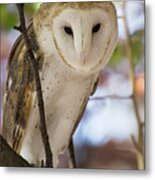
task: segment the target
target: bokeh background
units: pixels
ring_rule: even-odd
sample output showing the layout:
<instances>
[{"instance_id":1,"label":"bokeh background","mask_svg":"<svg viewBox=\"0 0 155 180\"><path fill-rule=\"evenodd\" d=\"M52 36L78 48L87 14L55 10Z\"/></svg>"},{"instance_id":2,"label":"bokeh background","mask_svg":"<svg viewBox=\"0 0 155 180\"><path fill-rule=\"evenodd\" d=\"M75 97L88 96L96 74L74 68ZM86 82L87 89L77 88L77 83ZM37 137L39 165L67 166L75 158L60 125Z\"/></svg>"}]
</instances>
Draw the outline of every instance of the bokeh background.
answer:
<instances>
[{"instance_id":1,"label":"bokeh background","mask_svg":"<svg viewBox=\"0 0 155 180\"><path fill-rule=\"evenodd\" d=\"M89 100L86 110L80 123L74 135L74 142L77 167L82 168L93 168L116 169L144 169L144 154L145 156L144 148L145 130L144 123L144 101L145 63L144 46L145 40L144 36L145 14L145 8L144 1L114 1L115 7L116 5L119 33L119 37L118 44L108 65L101 73L98 87L94 95ZM5 92L5 83L7 75L7 69L6 71L7 62L12 46L19 34L20 33L12 28L19 23L17 10L15 4L0 4L0 54L1 76L0 87L1 85L1 98L0 111L1 113L0 126L2 126L2 121L3 105L2 107L3 96ZM26 4L25 9L27 24L37 9L40 5L39 3L33 3L31 4ZM68 162L67 155L65 154L60 156L60 163L59 167L68 167Z\"/></svg>"}]
</instances>

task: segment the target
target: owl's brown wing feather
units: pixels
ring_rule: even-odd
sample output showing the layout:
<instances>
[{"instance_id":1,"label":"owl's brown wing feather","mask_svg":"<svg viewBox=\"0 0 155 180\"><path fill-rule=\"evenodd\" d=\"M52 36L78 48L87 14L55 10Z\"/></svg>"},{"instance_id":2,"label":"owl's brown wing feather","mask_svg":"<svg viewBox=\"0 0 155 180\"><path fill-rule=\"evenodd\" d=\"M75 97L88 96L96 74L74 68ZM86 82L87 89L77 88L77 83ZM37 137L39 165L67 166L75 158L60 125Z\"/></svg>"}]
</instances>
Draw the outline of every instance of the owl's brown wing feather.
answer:
<instances>
[{"instance_id":1,"label":"owl's brown wing feather","mask_svg":"<svg viewBox=\"0 0 155 180\"><path fill-rule=\"evenodd\" d=\"M28 59L28 57L25 45L22 36L19 36L12 49L9 60L8 65L8 74L6 88L5 98L4 102L3 125L2 132L4 137L7 141L13 148L16 152L19 152L20 146L25 133L28 122L28 121L32 106L32 102L34 95L34 82L32 68ZM32 23L31 24L28 29L29 36L31 40L33 49L33 51L36 55L40 56L39 49L37 42L35 39L35 32L34 34Z\"/></svg>"}]
</instances>

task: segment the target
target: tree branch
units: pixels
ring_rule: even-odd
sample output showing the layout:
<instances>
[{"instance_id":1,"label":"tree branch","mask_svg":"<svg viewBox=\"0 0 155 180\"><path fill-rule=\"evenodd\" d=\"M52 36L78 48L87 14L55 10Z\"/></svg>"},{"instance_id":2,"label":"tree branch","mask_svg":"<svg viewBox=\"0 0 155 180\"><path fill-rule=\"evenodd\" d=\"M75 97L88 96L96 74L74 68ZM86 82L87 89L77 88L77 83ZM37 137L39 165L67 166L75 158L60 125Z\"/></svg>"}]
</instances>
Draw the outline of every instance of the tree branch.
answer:
<instances>
[{"instance_id":1,"label":"tree branch","mask_svg":"<svg viewBox=\"0 0 155 180\"><path fill-rule=\"evenodd\" d=\"M14 151L7 143L1 135L0 136L0 166L7 167L32 167L29 163Z\"/></svg>"},{"instance_id":2,"label":"tree branch","mask_svg":"<svg viewBox=\"0 0 155 180\"><path fill-rule=\"evenodd\" d=\"M89 98L89 100L99 100L112 99L120 99L123 100L130 99L133 97L131 95L127 96L121 96L117 95L113 94L115 95L110 95L100 96Z\"/></svg>"},{"instance_id":3,"label":"tree branch","mask_svg":"<svg viewBox=\"0 0 155 180\"><path fill-rule=\"evenodd\" d=\"M49 140L47 132L46 122L45 117L44 103L43 98L41 85L40 80L39 72L38 67L38 63L34 56L31 43L29 38L28 35L25 23L24 10L24 4L16 4L16 5L18 9L20 21L20 26L14 28L16 29L22 33L25 43L27 49L28 57L29 55L29 60L32 66L34 78L35 79L36 91L37 91L38 103L40 119L40 127L41 135L44 147L46 159L46 166L49 167L53 167L52 156L52 152L50 147Z\"/></svg>"},{"instance_id":4,"label":"tree branch","mask_svg":"<svg viewBox=\"0 0 155 180\"><path fill-rule=\"evenodd\" d=\"M132 99L135 113L138 126L138 140L136 143L135 137L134 139L132 135L131 138L135 147L135 148L137 151L137 156L138 168L140 169L144 169L144 165L143 150L144 145L143 140L144 142L143 134L143 130L144 124L141 120L139 113L137 99L136 100L135 85L135 77L134 66L132 60L132 56L131 41L128 27L127 23L126 14L126 2L124 2L123 5L124 17L123 15L124 26L126 38L126 43L125 47L126 49L127 57L129 64L129 75L132 85L132 93L133 91Z\"/></svg>"}]
</instances>

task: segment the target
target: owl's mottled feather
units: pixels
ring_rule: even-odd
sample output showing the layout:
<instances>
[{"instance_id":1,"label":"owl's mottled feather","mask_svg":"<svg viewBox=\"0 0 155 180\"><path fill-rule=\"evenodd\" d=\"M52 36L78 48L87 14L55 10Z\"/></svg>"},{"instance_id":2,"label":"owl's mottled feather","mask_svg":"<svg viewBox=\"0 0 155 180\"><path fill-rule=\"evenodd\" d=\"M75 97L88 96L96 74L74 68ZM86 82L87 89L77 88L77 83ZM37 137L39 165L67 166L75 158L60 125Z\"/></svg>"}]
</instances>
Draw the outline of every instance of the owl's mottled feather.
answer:
<instances>
[{"instance_id":1,"label":"owl's mottled feather","mask_svg":"<svg viewBox=\"0 0 155 180\"><path fill-rule=\"evenodd\" d=\"M4 105L3 128L3 135L11 146L12 146L15 151L19 152L22 140L24 136L28 122L29 117L32 106L32 102L34 94L35 89L32 69L27 53L26 48L21 34L18 39L16 41L13 47L9 58L8 65L7 70L8 68L8 74L6 88L5 98ZM44 58L40 56L39 55L39 48L35 39L35 35L33 29L32 24L31 24L28 29L30 39L31 39L33 50L33 52L37 55L38 65L41 64L41 58Z\"/></svg>"}]
</instances>

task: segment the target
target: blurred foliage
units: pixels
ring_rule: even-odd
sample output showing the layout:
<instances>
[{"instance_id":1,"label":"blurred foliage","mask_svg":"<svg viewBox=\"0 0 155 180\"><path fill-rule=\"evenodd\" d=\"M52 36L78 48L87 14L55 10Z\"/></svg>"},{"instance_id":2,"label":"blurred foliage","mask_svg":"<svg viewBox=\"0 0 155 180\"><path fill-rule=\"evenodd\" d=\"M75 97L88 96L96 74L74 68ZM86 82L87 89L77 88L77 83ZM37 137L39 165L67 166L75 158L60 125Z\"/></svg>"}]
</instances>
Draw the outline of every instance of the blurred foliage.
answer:
<instances>
[{"instance_id":1,"label":"blurred foliage","mask_svg":"<svg viewBox=\"0 0 155 180\"><path fill-rule=\"evenodd\" d=\"M144 54L144 30L139 30L141 31L137 31L136 34L135 32L131 38L131 42L132 54L132 58L134 66L138 64L139 61Z\"/></svg>"},{"instance_id":2,"label":"blurred foliage","mask_svg":"<svg viewBox=\"0 0 155 180\"><path fill-rule=\"evenodd\" d=\"M14 27L18 22L19 21L18 16L18 12L16 8L15 4L0 4L0 27L3 28L3 29L8 31ZM32 15L40 5L40 3L28 3L26 4L25 5L25 10L26 16L27 18L31 18Z\"/></svg>"},{"instance_id":3,"label":"blurred foliage","mask_svg":"<svg viewBox=\"0 0 155 180\"><path fill-rule=\"evenodd\" d=\"M144 53L144 30L140 30L136 32L132 35L131 36L131 41L132 55L132 59L134 66L138 64L138 62L142 59L140 58L144 55L143 51ZM116 65L122 60L124 59L122 58L126 58L125 44L126 42L122 40L121 42L121 39L118 43L118 44L112 56L110 61L110 65L116 66L114 65Z\"/></svg>"}]
</instances>

